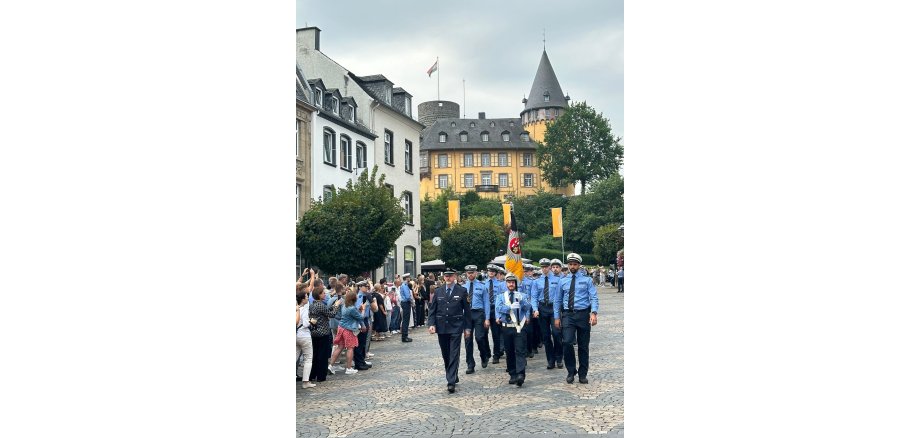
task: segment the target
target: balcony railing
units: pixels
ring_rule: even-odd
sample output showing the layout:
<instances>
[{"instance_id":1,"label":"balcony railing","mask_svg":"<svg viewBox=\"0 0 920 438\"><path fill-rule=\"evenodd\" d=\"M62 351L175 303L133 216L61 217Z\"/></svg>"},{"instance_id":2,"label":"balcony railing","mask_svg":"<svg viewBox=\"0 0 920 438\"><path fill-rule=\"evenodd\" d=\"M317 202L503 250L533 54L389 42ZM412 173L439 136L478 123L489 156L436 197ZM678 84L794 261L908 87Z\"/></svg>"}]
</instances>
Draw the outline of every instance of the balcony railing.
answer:
<instances>
[{"instance_id":1,"label":"balcony railing","mask_svg":"<svg viewBox=\"0 0 920 438\"><path fill-rule=\"evenodd\" d=\"M475 187L475 191L480 192L499 192L499 186L497 185L476 185Z\"/></svg>"}]
</instances>

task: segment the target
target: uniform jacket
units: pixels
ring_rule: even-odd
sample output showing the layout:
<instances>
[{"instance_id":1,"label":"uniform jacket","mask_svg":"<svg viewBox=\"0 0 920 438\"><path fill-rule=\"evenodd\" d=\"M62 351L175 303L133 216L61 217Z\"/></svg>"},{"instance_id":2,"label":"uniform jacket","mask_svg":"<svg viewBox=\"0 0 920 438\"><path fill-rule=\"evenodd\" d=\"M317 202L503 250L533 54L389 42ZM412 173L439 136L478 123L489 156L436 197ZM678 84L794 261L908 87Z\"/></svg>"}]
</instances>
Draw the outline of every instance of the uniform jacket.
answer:
<instances>
[{"instance_id":1,"label":"uniform jacket","mask_svg":"<svg viewBox=\"0 0 920 438\"><path fill-rule=\"evenodd\" d=\"M454 284L452 292L449 297L446 292L446 286L442 286L436 289L431 301L429 309L429 326L434 326L438 334L460 334L467 330L472 330L472 315L467 291L461 284Z\"/></svg>"}]
</instances>

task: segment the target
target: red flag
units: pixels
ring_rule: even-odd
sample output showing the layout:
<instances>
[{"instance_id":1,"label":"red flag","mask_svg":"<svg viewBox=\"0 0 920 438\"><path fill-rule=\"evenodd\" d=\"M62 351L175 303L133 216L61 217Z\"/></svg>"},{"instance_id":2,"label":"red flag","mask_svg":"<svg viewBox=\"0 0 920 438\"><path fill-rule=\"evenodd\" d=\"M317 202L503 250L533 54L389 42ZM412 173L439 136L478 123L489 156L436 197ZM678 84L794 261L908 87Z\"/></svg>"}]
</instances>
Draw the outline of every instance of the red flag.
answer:
<instances>
[{"instance_id":1,"label":"red flag","mask_svg":"<svg viewBox=\"0 0 920 438\"><path fill-rule=\"evenodd\" d=\"M433 72L437 71L438 67L438 62L440 61L436 61L427 71L428 76L430 77Z\"/></svg>"}]
</instances>

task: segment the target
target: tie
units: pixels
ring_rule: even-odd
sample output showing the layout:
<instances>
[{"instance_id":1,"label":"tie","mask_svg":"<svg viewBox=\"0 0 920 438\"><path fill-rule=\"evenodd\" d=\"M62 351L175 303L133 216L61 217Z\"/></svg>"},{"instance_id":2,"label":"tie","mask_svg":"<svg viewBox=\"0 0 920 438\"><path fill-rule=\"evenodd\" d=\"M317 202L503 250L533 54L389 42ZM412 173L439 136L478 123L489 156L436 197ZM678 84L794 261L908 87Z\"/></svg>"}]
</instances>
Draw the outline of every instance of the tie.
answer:
<instances>
[{"instance_id":1,"label":"tie","mask_svg":"<svg viewBox=\"0 0 920 438\"><path fill-rule=\"evenodd\" d=\"M515 309L516 321L517 319L519 325L521 321L520 310L519 308ZM511 299L512 303L517 301L515 295L515 294L516 293L508 291L511 295Z\"/></svg>"},{"instance_id":2,"label":"tie","mask_svg":"<svg viewBox=\"0 0 920 438\"><path fill-rule=\"evenodd\" d=\"M452 296L452 289L453 288L449 287L447 289L447 295L448 297Z\"/></svg>"},{"instance_id":3,"label":"tie","mask_svg":"<svg viewBox=\"0 0 920 438\"><path fill-rule=\"evenodd\" d=\"M572 275L571 284L570 286L568 308L570 310L575 310L574 308L575 294L575 286L577 278L575 275Z\"/></svg>"},{"instance_id":4,"label":"tie","mask_svg":"<svg viewBox=\"0 0 920 438\"><path fill-rule=\"evenodd\" d=\"M543 277L545 278L544 285L544 304L549 303L548 284L548 274Z\"/></svg>"},{"instance_id":5,"label":"tie","mask_svg":"<svg viewBox=\"0 0 920 438\"><path fill-rule=\"evenodd\" d=\"M494 286L493 281L491 278L489 282L490 284L489 288L490 306L494 305L494 299L493 288Z\"/></svg>"}]
</instances>

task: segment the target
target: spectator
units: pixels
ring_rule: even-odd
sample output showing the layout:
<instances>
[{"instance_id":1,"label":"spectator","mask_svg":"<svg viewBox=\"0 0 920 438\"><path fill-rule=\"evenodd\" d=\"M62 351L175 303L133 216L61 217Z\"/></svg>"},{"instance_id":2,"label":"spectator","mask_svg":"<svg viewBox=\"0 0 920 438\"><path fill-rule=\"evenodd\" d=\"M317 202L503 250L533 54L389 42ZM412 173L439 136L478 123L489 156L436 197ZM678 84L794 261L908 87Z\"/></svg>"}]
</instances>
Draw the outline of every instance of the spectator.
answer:
<instances>
[{"instance_id":1,"label":"spectator","mask_svg":"<svg viewBox=\"0 0 920 438\"><path fill-rule=\"evenodd\" d=\"M624 288L623 284L624 274L623 268L624 267L620 266L617 272L618 286L618 293L622 293L624 292ZM640 295L642 295L641 291L640 290Z\"/></svg>"},{"instance_id":2,"label":"spectator","mask_svg":"<svg viewBox=\"0 0 920 438\"><path fill-rule=\"evenodd\" d=\"M345 294L344 306L342 309L342 318L339 325L337 333L333 342L335 348L329 361L329 365L333 371L340 371L344 369L346 375L356 374L358 371L352 367L353 361L354 349L358 347L358 341L357 334L361 327L362 312L365 310L366 303L361 305L360 309L355 307L357 300L357 295L354 291L350 291ZM343 349L347 349L345 368L335 365Z\"/></svg>"},{"instance_id":3,"label":"spectator","mask_svg":"<svg viewBox=\"0 0 920 438\"><path fill-rule=\"evenodd\" d=\"M326 304L326 292L322 286L322 282L317 280L312 294L314 299L309 308L310 321L313 327L311 331L313 350L313 359L312 368L309 374L309 381L314 382L325 382L327 375L327 371L331 371L331 367L326 363L332 351L331 344L332 340L331 335L330 319L334 317L342 301L337 299L330 309Z\"/></svg>"},{"instance_id":4,"label":"spectator","mask_svg":"<svg viewBox=\"0 0 920 438\"><path fill-rule=\"evenodd\" d=\"M313 359L313 349L308 312L303 309L307 301L306 292L301 292L296 295L296 348L295 365L299 360L302 354L304 355L303 368L297 370L299 377L303 380L302 385L303 388L315 387L316 385L309 382L309 377L311 370Z\"/></svg>"},{"instance_id":5,"label":"spectator","mask_svg":"<svg viewBox=\"0 0 920 438\"><path fill-rule=\"evenodd\" d=\"M387 300L384 295L384 288L381 284L374 285L374 292L373 297L377 304L377 311L374 312L374 320L373 324L374 330L374 334L371 340L374 341L381 341L385 339L385 334L388 329L386 314L386 302Z\"/></svg>"},{"instance_id":6,"label":"spectator","mask_svg":"<svg viewBox=\"0 0 920 438\"><path fill-rule=\"evenodd\" d=\"M395 286L390 286L388 296L391 301L392 311L390 317L390 324L389 328L392 334L398 333L401 325L401 309L398 304L398 298L397 291Z\"/></svg>"},{"instance_id":7,"label":"spectator","mask_svg":"<svg viewBox=\"0 0 920 438\"><path fill-rule=\"evenodd\" d=\"M427 304L429 300L429 289L428 289L423 275L419 275L416 280L417 294L419 298L416 302L417 328L425 325L426 317Z\"/></svg>"}]
</instances>

